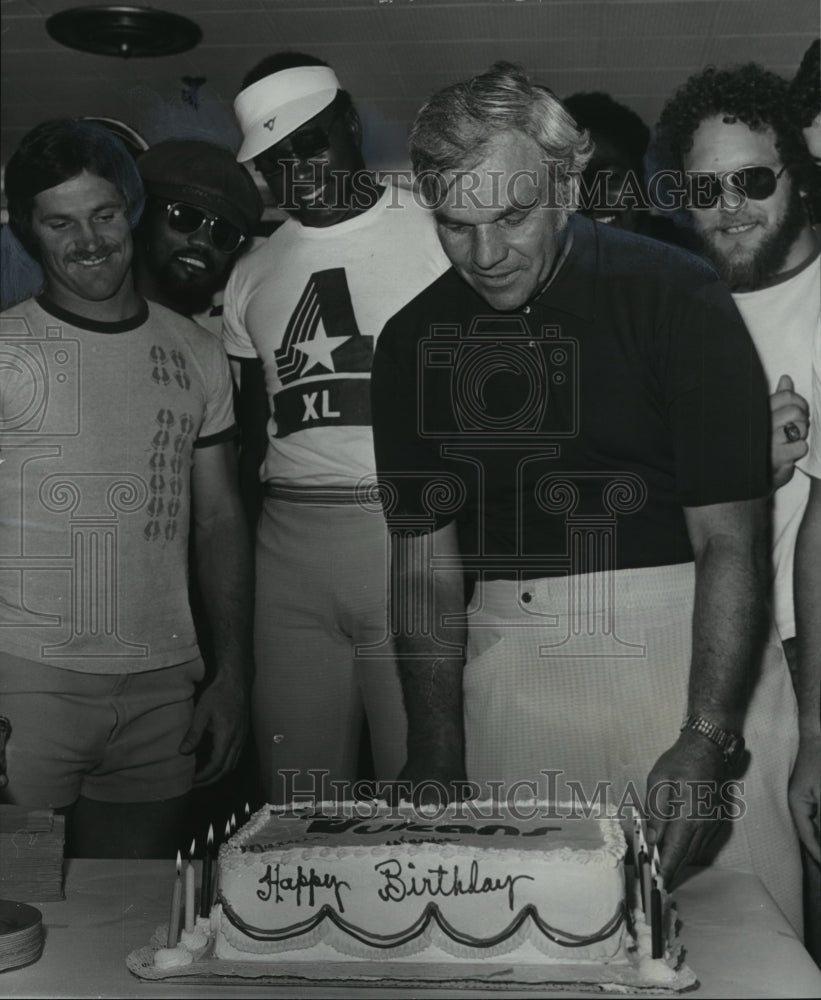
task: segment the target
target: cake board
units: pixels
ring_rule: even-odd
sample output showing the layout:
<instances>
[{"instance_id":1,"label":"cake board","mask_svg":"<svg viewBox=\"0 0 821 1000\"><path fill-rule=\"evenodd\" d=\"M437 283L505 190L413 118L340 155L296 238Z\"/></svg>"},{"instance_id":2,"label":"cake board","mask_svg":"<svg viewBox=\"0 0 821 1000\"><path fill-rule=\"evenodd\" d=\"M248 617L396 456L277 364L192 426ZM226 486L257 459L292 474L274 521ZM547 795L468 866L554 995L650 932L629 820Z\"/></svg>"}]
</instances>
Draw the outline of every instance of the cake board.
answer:
<instances>
[{"instance_id":1,"label":"cake board","mask_svg":"<svg viewBox=\"0 0 821 1000\"><path fill-rule=\"evenodd\" d=\"M651 983L633 966L603 966L599 968L587 964L571 965L516 965L496 960L477 963L404 963L400 961L322 962L247 962L217 959L206 953L187 966L163 970L157 969L153 962L154 953L166 941L166 927L159 927L150 944L129 953L126 963L131 973L143 980L183 984L260 986L369 987L428 989L442 988L502 991L506 990L589 993L593 995L625 995L675 997L698 987L698 981L686 964L680 964L675 984Z\"/></svg>"}]
</instances>

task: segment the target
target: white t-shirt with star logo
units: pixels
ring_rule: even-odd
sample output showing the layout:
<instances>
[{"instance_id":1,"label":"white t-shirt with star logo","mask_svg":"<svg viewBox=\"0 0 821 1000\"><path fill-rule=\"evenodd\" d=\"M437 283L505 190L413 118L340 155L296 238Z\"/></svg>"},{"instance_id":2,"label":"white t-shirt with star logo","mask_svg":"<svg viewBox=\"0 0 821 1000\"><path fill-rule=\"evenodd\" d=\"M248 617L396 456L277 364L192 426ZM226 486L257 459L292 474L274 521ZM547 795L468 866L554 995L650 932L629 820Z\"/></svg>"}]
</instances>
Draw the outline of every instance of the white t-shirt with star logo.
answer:
<instances>
[{"instance_id":1,"label":"white t-shirt with star logo","mask_svg":"<svg viewBox=\"0 0 821 1000\"><path fill-rule=\"evenodd\" d=\"M407 189L389 185L372 209L339 224L324 228L307 227L290 218L260 247L238 261L225 290L223 340L230 357L262 359L271 414L268 426L268 449L261 474L263 481L288 487L353 486L375 472L371 427L370 376L374 345L387 320L450 266L437 238L431 215Z\"/></svg>"}]
</instances>

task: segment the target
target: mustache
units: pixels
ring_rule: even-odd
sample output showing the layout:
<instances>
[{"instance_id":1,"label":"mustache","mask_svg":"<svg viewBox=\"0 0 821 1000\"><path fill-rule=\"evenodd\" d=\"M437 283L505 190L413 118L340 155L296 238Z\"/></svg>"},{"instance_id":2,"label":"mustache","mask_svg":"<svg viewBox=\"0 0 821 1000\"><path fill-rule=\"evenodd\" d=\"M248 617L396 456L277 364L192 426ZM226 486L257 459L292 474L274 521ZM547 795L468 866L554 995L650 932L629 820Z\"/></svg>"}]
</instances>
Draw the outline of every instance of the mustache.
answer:
<instances>
[{"instance_id":1,"label":"mustache","mask_svg":"<svg viewBox=\"0 0 821 1000\"><path fill-rule=\"evenodd\" d=\"M212 269L216 267L217 261L214 254L205 248L199 249L196 250L184 249L177 251L172 255L174 259L182 260L184 258L192 258L203 262L207 268Z\"/></svg>"},{"instance_id":2,"label":"mustache","mask_svg":"<svg viewBox=\"0 0 821 1000\"><path fill-rule=\"evenodd\" d=\"M65 259L67 263L79 263L96 260L102 257L106 257L119 251L119 244L111 242L104 242L94 249L89 251L78 248L72 251L66 255Z\"/></svg>"}]
</instances>

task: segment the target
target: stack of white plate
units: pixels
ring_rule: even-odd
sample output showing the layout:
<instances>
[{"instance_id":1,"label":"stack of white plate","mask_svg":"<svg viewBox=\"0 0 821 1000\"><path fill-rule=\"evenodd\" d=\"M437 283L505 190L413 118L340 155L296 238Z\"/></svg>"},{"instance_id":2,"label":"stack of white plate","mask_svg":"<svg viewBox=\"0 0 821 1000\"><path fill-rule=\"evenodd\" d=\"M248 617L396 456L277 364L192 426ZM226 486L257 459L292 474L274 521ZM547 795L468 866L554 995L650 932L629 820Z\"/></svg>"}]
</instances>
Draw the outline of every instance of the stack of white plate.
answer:
<instances>
[{"instance_id":1,"label":"stack of white plate","mask_svg":"<svg viewBox=\"0 0 821 1000\"><path fill-rule=\"evenodd\" d=\"M0 900L0 971L27 965L39 959L42 952L44 938L41 911L24 903Z\"/></svg>"}]
</instances>

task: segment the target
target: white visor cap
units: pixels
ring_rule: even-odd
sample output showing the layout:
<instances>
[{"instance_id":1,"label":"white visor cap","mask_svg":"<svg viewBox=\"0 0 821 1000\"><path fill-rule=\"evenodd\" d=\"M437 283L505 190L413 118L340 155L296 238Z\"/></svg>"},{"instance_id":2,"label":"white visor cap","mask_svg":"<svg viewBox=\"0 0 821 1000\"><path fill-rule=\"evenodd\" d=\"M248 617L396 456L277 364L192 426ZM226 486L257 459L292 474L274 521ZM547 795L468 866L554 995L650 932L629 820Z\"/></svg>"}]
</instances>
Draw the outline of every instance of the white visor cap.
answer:
<instances>
[{"instance_id":1,"label":"white visor cap","mask_svg":"<svg viewBox=\"0 0 821 1000\"><path fill-rule=\"evenodd\" d=\"M304 66L280 71L263 78L241 91L234 101L234 110L244 138L236 159L240 162L246 162L277 143L328 106L341 88L335 73L327 66Z\"/></svg>"}]
</instances>

